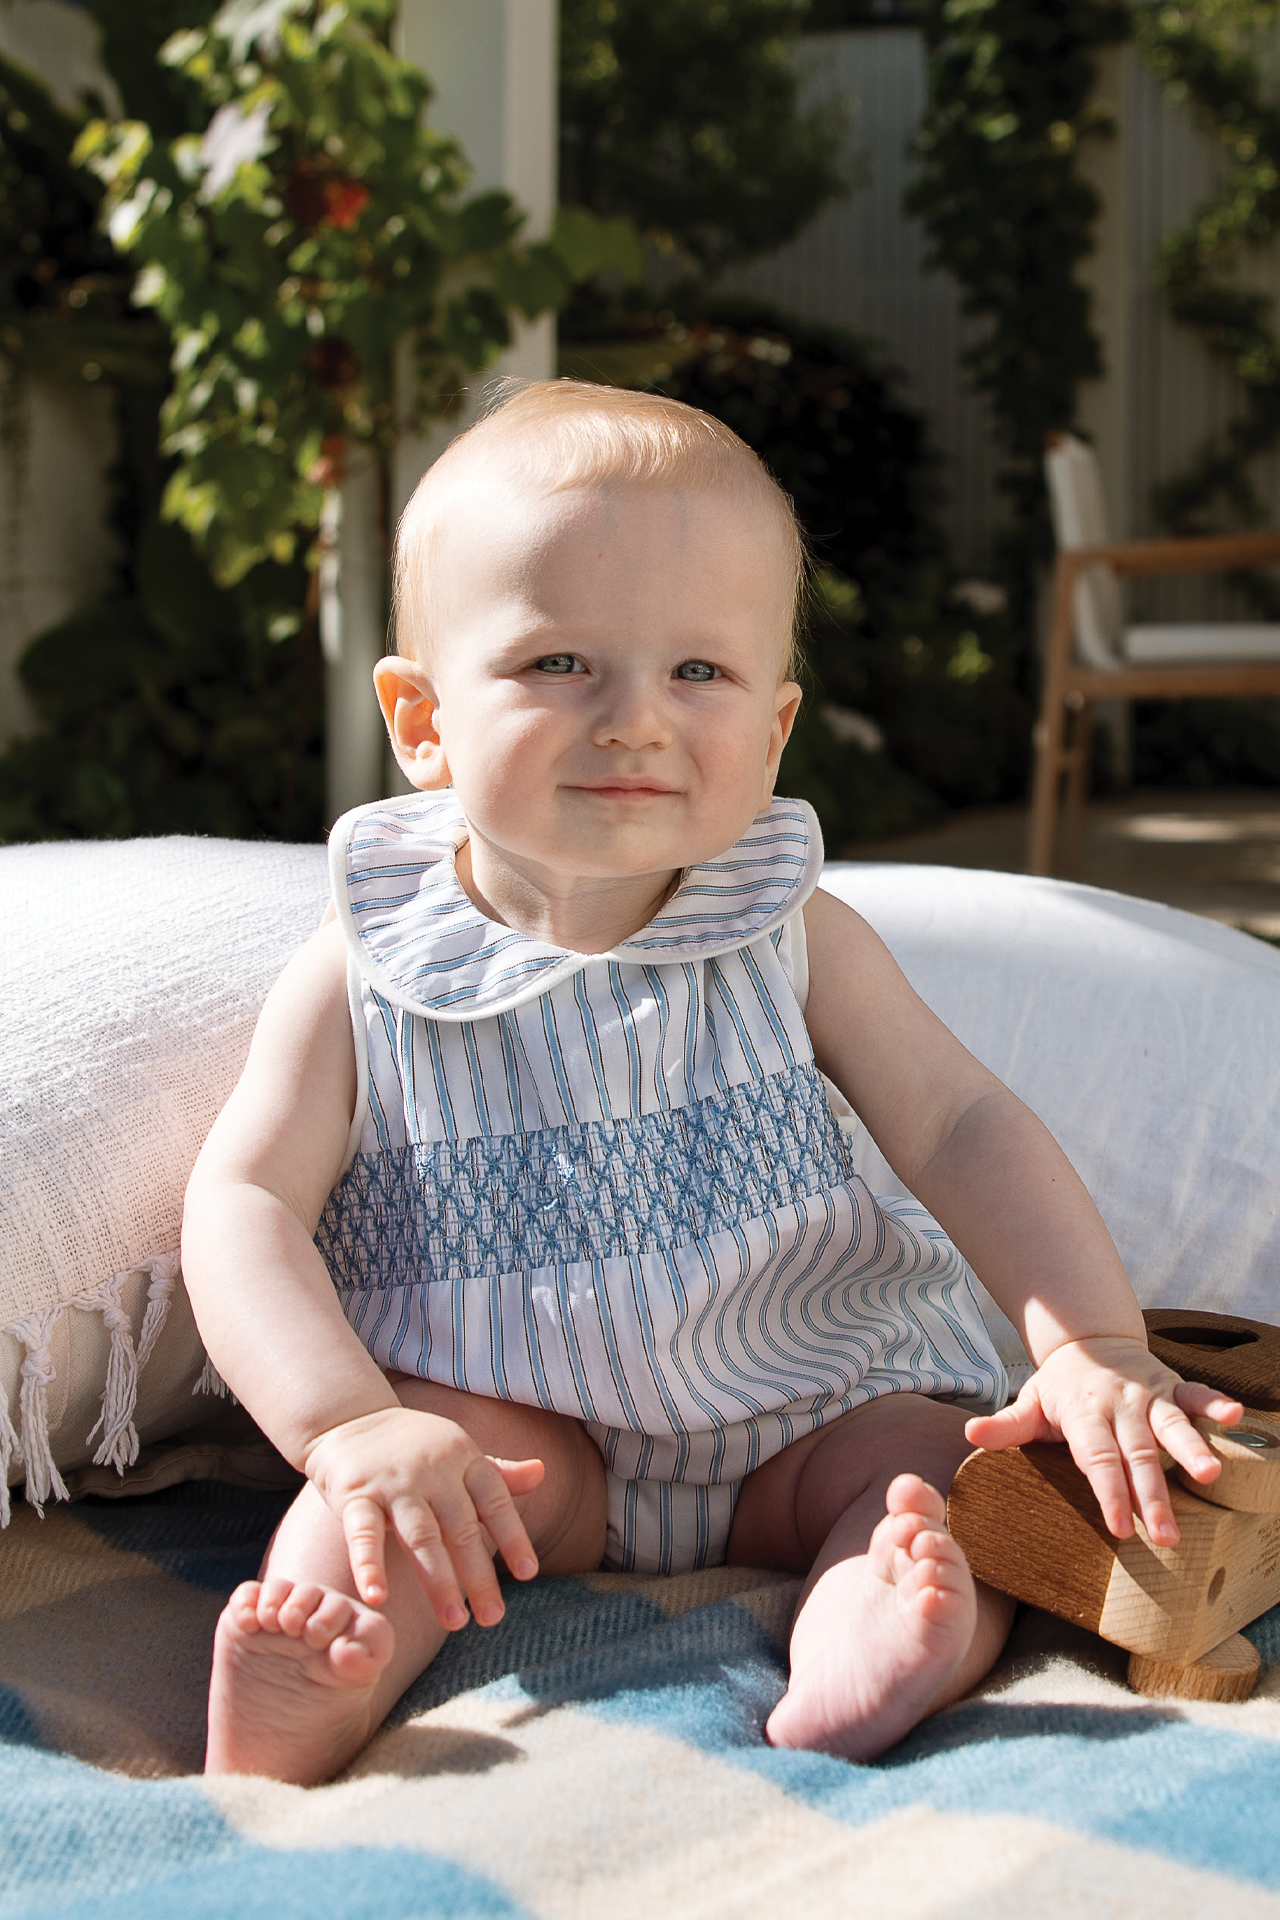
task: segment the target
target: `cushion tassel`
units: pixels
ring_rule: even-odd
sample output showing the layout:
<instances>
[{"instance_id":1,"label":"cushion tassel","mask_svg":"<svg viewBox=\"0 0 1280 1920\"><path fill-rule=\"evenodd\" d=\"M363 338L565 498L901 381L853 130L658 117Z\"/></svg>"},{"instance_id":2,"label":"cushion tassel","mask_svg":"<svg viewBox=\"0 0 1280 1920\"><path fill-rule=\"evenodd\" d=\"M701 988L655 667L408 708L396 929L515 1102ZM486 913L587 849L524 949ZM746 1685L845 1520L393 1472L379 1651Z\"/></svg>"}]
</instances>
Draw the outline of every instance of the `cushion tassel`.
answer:
<instances>
[{"instance_id":1,"label":"cushion tassel","mask_svg":"<svg viewBox=\"0 0 1280 1920\"><path fill-rule=\"evenodd\" d=\"M12 1423L7 1395L0 1391L0 1529L7 1527L11 1516L9 1486L9 1470L12 1465L22 1461L22 1450L18 1434Z\"/></svg>"},{"instance_id":2,"label":"cushion tassel","mask_svg":"<svg viewBox=\"0 0 1280 1920\"><path fill-rule=\"evenodd\" d=\"M20 1373L20 1444L26 1464L26 1499L43 1518L44 1505L51 1497L66 1501L69 1496L52 1456L48 1430L48 1387L56 1375L48 1341L61 1310L60 1306L11 1324L4 1329L20 1340L28 1351Z\"/></svg>"},{"instance_id":3,"label":"cushion tassel","mask_svg":"<svg viewBox=\"0 0 1280 1920\"><path fill-rule=\"evenodd\" d=\"M80 1309L100 1311L111 1342L99 1417L86 1437L86 1446L101 1429L103 1437L93 1457L94 1466L113 1465L120 1474L137 1460L140 1445L133 1417L137 1399L138 1371L130 1318L121 1305L121 1291L130 1273L119 1273L93 1293L73 1302Z\"/></svg>"},{"instance_id":4,"label":"cushion tassel","mask_svg":"<svg viewBox=\"0 0 1280 1920\"><path fill-rule=\"evenodd\" d=\"M150 1276L146 1305L140 1330L137 1351L137 1367L139 1374L146 1364L167 1319L174 1289L180 1273L180 1256L176 1250L156 1256L141 1264Z\"/></svg>"},{"instance_id":5,"label":"cushion tassel","mask_svg":"<svg viewBox=\"0 0 1280 1920\"><path fill-rule=\"evenodd\" d=\"M206 1357L206 1363L203 1371L193 1390L193 1397L201 1395L209 1395L221 1398L230 1398L234 1406L239 1403L217 1370L211 1358Z\"/></svg>"}]
</instances>

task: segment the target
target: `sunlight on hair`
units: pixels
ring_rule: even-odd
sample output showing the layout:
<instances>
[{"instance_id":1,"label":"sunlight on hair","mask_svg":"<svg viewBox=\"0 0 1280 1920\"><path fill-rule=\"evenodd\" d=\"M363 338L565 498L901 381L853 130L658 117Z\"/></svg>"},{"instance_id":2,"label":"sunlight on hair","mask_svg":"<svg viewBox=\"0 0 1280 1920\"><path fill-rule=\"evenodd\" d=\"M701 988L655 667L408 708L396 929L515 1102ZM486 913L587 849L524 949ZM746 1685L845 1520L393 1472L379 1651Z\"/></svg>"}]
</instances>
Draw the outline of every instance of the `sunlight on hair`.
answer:
<instances>
[{"instance_id":1,"label":"sunlight on hair","mask_svg":"<svg viewBox=\"0 0 1280 1920\"><path fill-rule=\"evenodd\" d=\"M401 518L397 533L394 584L394 616L398 651L423 662L427 658L432 634L430 581L436 536L458 484L491 475L496 483L547 495L572 489L611 484L647 489L667 486L719 493L765 513L779 535L782 563L790 575L790 620L780 678L793 678L797 667L796 628L807 568L804 540L790 499L757 456L731 429L713 416L662 395L568 380L527 382L511 379L496 384L480 420L454 440L423 476Z\"/></svg>"}]
</instances>

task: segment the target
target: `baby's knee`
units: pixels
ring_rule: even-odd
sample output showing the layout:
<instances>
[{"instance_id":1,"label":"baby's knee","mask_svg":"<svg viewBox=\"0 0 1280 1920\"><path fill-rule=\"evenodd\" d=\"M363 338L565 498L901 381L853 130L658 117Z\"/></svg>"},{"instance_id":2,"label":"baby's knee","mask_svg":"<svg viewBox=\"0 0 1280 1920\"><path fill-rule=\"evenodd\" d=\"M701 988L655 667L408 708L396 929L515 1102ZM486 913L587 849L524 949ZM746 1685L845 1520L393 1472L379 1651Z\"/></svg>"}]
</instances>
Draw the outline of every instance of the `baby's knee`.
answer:
<instances>
[{"instance_id":1,"label":"baby's knee","mask_svg":"<svg viewBox=\"0 0 1280 1920\"><path fill-rule=\"evenodd\" d=\"M540 1486L517 1502L539 1559L540 1571L549 1574L568 1574L594 1571L604 1559L607 1525L607 1493L604 1463L599 1450L577 1420L553 1414L541 1414L541 1424L533 1423L530 1436L538 1442L531 1451L544 1462L546 1473Z\"/></svg>"}]
</instances>

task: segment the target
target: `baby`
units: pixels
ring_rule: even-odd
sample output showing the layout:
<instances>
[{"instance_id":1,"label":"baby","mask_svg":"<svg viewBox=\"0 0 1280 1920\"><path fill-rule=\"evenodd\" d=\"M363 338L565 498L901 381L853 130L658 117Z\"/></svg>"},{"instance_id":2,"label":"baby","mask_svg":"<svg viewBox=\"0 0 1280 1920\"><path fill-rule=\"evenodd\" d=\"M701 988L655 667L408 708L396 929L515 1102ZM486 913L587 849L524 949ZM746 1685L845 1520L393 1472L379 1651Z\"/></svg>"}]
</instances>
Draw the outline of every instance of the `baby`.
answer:
<instances>
[{"instance_id":1,"label":"baby","mask_svg":"<svg viewBox=\"0 0 1280 1920\"><path fill-rule=\"evenodd\" d=\"M720 422L661 397L557 381L524 387L452 445L422 481L399 528L397 654L375 670L396 759L416 793L347 814L332 834L333 916L288 966L266 1003L243 1077L202 1151L188 1191L182 1262L201 1333L222 1376L308 1482L275 1534L259 1577L234 1593L216 1631L207 1767L319 1783L348 1764L452 1631L502 1619L495 1551L516 1579L610 1568L673 1572L730 1562L803 1574L786 1690L766 1725L771 1743L868 1760L978 1681L1002 1649L1012 1603L974 1581L945 1527L944 1492L968 1449L1065 1439L1116 1534L1177 1540L1159 1448L1207 1483L1219 1465L1188 1416L1240 1417L1236 1404L1155 1362L1116 1250L1080 1182L1042 1125L930 1014L865 922L818 886L823 852L812 810L772 791L801 695L791 673L804 550L789 502L751 452ZM968 1282L967 1260L1018 1327L1039 1369L1014 1403ZM924 1207L876 1202L849 1162L836 1088Z\"/></svg>"}]
</instances>

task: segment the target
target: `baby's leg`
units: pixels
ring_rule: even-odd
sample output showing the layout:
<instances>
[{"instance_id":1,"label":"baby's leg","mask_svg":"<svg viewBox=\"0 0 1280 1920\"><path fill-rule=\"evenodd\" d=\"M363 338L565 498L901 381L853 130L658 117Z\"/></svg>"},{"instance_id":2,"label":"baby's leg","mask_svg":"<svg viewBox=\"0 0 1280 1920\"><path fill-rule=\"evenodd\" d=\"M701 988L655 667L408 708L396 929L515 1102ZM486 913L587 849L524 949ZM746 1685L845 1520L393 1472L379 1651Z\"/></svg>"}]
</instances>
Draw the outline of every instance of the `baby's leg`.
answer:
<instances>
[{"instance_id":1,"label":"baby's leg","mask_svg":"<svg viewBox=\"0 0 1280 1920\"><path fill-rule=\"evenodd\" d=\"M960 1549L945 1530L944 1491L968 1451L962 1411L913 1394L881 1398L783 1450L744 1481L727 1552L730 1562L808 1571L792 1627L790 1685L765 1729L771 1743L869 1760L896 1743L925 1715L966 1693L993 1664L1010 1629L1014 1603L972 1579Z\"/></svg>"},{"instance_id":2,"label":"baby's leg","mask_svg":"<svg viewBox=\"0 0 1280 1920\"><path fill-rule=\"evenodd\" d=\"M210 1693L206 1771L260 1774L307 1786L332 1778L361 1750L404 1690L432 1660L445 1639L407 1556L390 1533L386 1541L389 1599L376 1611L357 1600L341 1525L312 1487L306 1486L286 1515L269 1546L259 1578L236 1589L218 1623ZM541 1458L547 1471L539 1487L515 1501L545 1574L592 1571L604 1555L606 1495L602 1457L578 1422L526 1406L475 1397L404 1376L391 1376L403 1404L457 1421L485 1452L507 1459Z\"/></svg>"}]
</instances>

